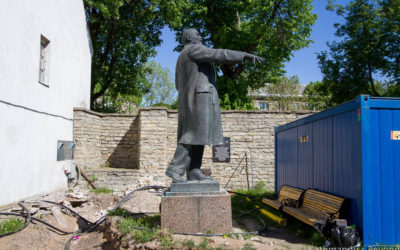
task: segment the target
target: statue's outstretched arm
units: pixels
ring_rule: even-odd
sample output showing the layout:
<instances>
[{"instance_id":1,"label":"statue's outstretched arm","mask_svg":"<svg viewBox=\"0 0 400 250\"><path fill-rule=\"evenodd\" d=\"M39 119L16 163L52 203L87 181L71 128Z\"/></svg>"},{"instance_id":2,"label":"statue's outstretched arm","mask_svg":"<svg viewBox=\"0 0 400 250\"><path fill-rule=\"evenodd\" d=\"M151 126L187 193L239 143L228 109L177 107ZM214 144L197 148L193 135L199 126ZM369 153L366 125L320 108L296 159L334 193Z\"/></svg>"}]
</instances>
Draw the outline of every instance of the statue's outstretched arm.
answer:
<instances>
[{"instance_id":1,"label":"statue's outstretched arm","mask_svg":"<svg viewBox=\"0 0 400 250\"><path fill-rule=\"evenodd\" d=\"M209 48L203 45L193 45L190 49L188 54L190 58L194 61L198 62L217 63L230 64L228 63L234 64L238 63L242 64L246 58L254 63L260 63L265 61L265 59L248 53L239 51L224 49L215 49Z\"/></svg>"}]
</instances>

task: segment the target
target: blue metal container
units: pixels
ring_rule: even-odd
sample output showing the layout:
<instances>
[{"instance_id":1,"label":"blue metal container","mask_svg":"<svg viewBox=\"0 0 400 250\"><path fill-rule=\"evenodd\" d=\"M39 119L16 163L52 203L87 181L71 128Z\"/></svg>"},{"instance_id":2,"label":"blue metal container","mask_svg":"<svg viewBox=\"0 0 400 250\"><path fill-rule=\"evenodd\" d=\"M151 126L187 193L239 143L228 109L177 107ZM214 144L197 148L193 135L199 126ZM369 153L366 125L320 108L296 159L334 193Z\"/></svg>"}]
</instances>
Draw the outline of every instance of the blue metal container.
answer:
<instances>
[{"instance_id":1,"label":"blue metal container","mask_svg":"<svg viewBox=\"0 0 400 250\"><path fill-rule=\"evenodd\" d=\"M367 96L360 96L355 100L335 107L293 122L275 128L275 193L279 190L282 185L288 185L305 189L312 188L346 198L348 202L345 216L348 220L349 225L355 224L360 231L365 245L385 244L391 245L400 243L400 98L375 98Z\"/></svg>"}]
</instances>

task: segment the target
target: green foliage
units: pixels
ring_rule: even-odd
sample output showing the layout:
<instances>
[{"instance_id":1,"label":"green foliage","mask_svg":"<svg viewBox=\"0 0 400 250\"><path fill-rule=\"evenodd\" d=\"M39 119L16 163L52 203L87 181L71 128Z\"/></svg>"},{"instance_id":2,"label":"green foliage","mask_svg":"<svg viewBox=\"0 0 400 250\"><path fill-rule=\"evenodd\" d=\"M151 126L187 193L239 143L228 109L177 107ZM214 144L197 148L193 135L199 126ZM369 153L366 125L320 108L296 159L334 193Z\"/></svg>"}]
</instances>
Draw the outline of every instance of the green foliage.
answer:
<instances>
[{"instance_id":1,"label":"green foliage","mask_svg":"<svg viewBox=\"0 0 400 250\"><path fill-rule=\"evenodd\" d=\"M190 249L195 248L196 244L195 243L192 239L185 239L185 240L181 242L181 246L185 248L189 248Z\"/></svg>"},{"instance_id":2,"label":"green foliage","mask_svg":"<svg viewBox=\"0 0 400 250\"><path fill-rule=\"evenodd\" d=\"M92 107L92 111L93 110L104 113L125 113L130 114L134 113L137 109L136 108L140 102L141 96L137 96L133 95L117 93L113 96L108 95L106 90L106 92L101 98L97 99L97 101L93 103Z\"/></svg>"},{"instance_id":3,"label":"green foliage","mask_svg":"<svg viewBox=\"0 0 400 250\"><path fill-rule=\"evenodd\" d=\"M311 244L315 246L322 247L325 242L326 239L322 236L312 227L288 215L287 220L287 226L290 230L296 234L296 236L305 239Z\"/></svg>"},{"instance_id":4,"label":"green foliage","mask_svg":"<svg viewBox=\"0 0 400 250\"><path fill-rule=\"evenodd\" d=\"M24 225L24 224L23 220L16 218L11 218L0 222L0 234L3 234L17 231L21 229Z\"/></svg>"},{"instance_id":5,"label":"green foliage","mask_svg":"<svg viewBox=\"0 0 400 250\"><path fill-rule=\"evenodd\" d=\"M341 39L339 41L328 44L330 51L324 51L319 53L318 57L321 70L324 76L323 81L324 88L331 94L330 105L337 104L350 100L361 94L368 94L373 96L390 95L399 95L400 73L399 59L400 57L400 22L400 1L380 0L353 0L345 6L331 4L328 9L335 10L337 14L344 17L345 22L341 24L334 24L337 28L335 35ZM388 83L384 93L377 85L379 79L385 79Z\"/></svg>"},{"instance_id":6,"label":"green foliage","mask_svg":"<svg viewBox=\"0 0 400 250\"><path fill-rule=\"evenodd\" d=\"M279 110L295 110L294 103L299 95L299 91L300 85L298 76L286 77L284 76L278 80L267 85L266 88L269 94L273 96L277 101Z\"/></svg>"},{"instance_id":7,"label":"green foliage","mask_svg":"<svg viewBox=\"0 0 400 250\"><path fill-rule=\"evenodd\" d=\"M265 190L265 183L259 182L254 189L246 190L236 190L235 192L246 195L245 196L237 194L232 196L231 202L232 204L232 209L233 217L241 215L246 212L254 209L256 204L257 205L270 212L280 217L284 216L280 212L273 209L263 204L262 201L263 198L274 198L274 192L269 190ZM276 222L272 220L268 217L257 210L245 216L247 216L255 219L259 218L263 220L268 226L280 226ZM237 218L236 221L241 225L240 219L241 218Z\"/></svg>"},{"instance_id":8,"label":"green foliage","mask_svg":"<svg viewBox=\"0 0 400 250\"><path fill-rule=\"evenodd\" d=\"M162 103L154 104L153 107L165 107L169 109L178 109L178 101L177 99L171 104L166 104Z\"/></svg>"},{"instance_id":9,"label":"green foliage","mask_svg":"<svg viewBox=\"0 0 400 250\"><path fill-rule=\"evenodd\" d=\"M151 241L156 236L157 230L153 230L160 221L160 215L156 215L154 216L150 216L142 217L135 219L130 217L128 218L121 218L118 224L118 229L121 233L125 234L129 234L139 243L143 243ZM158 235L159 239L163 236Z\"/></svg>"},{"instance_id":10,"label":"green foliage","mask_svg":"<svg viewBox=\"0 0 400 250\"><path fill-rule=\"evenodd\" d=\"M114 190L106 188L107 187L99 187L101 188L93 189L92 188L92 192L94 192L96 194L109 194L114 192Z\"/></svg>"},{"instance_id":11,"label":"green foliage","mask_svg":"<svg viewBox=\"0 0 400 250\"><path fill-rule=\"evenodd\" d=\"M94 182L98 180L97 176L95 175L94 175L90 177L90 181Z\"/></svg>"},{"instance_id":12,"label":"green foliage","mask_svg":"<svg viewBox=\"0 0 400 250\"><path fill-rule=\"evenodd\" d=\"M161 246L165 248L170 249L177 245L177 242L174 242L174 240L172 236L172 233L167 230L157 230L155 234L155 236L160 243Z\"/></svg>"},{"instance_id":13,"label":"green foliage","mask_svg":"<svg viewBox=\"0 0 400 250\"><path fill-rule=\"evenodd\" d=\"M140 0L136 1L116 0L84 0L85 8L93 49L91 87L91 107L101 111L105 110L111 112L118 110L123 102L127 100L139 105L143 94L149 90L145 80L146 72L145 64L148 58L155 55L155 47L161 44L161 29L166 25L176 27L180 25L181 15L181 10L184 4L184 0L158 0L152 1ZM100 96L104 100L97 100Z\"/></svg>"},{"instance_id":14,"label":"green foliage","mask_svg":"<svg viewBox=\"0 0 400 250\"><path fill-rule=\"evenodd\" d=\"M311 42L309 38L311 31L311 26L316 22L316 15L312 13L311 0L287 0L277 1L267 0L223 1L209 1L193 0L186 3L183 13L182 26L175 29L177 40L179 40L184 29L191 27L197 28L202 35L207 46L217 48L232 49L254 54L266 58L266 63L254 65L250 63L235 65L219 65L222 75L217 78L217 88L221 98L222 108L227 109L237 109L253 108L245 105L251 102L246 97L248 86L256 90L267 82L275 81L277 77L283 75L284 63L289 60L293 52L307 46ZM228 94L229 104L225 100L225 94ZM181 49L183 45L179 45L177 50Z\"/></svg>"},{"instance_id":15,"label":"green foliage","mask_svg":"<svg viewBox=\"0 0 400 250\"><path fill-rule=\"evenodd\" d=\"M213 249L208 246L208 244L209 244L211 240L207 238L203 238L201 242L198 244L197 248L202 249Z\"/></svg>"},{"instance_id":16,"label":"green foliage","mask_svg":"<svg viewBox=\"0 0 400 250\"><path fill-rule=\"evenodd\" d=\"M163 106L172 105L176 100L176 96L177 92L174 84L170 78L170 72L168 68L163 68L161 64L154 62L156 61L152 61L146 64L147 69L148 68L147 73L145 78L148 86L149 86L149 92L143 95L142 105L147 107L156 106Z\"/></svg>"},{"instance_id":17,"label":"green foliage","mask_svg":"<svg viewBox=\"0 0 400 250\"><path fill-rule=\"evenodd\" d=\"M107 210L107 214L110 216L114 216L127 217L131 215L132 214L128 212L124 209L120 208L117 209L113 211L114 210Z\"/></svg>"},{"instance_id":18,"label":"green foliage","mask_svg":"<svg viewBox=\"0 0 400 250\"><path fill-rule=\"evenodd\" d=\"M266 188L265 187L265 182L261 181L258 181L254 187L254 191L257 193L262 193L267 192Z\"/></svg>"},{"instance_id":19,"label":"green foliage","mask_svg":"<svg viewBox=\"0 0 400 250\"><path fill-rule=\"evenodd\" d=\"M332 96L330 92L326 87L327 87L323 82L319 81L315 82L310 82L306 87L303 93L307 100L309 110L321 110L333 106L333 103L331 102Z\"/></svg>"},{"instance_id":20,"label":"green foliage","mask_svg":"<svg viewBox=\"0 0 400 250\"><path fill-rule=\"evenodd\" d=\"M252 243L247 243L243 246L242 250L256 250L256 249Z\"/></svg>"}]
</instances>

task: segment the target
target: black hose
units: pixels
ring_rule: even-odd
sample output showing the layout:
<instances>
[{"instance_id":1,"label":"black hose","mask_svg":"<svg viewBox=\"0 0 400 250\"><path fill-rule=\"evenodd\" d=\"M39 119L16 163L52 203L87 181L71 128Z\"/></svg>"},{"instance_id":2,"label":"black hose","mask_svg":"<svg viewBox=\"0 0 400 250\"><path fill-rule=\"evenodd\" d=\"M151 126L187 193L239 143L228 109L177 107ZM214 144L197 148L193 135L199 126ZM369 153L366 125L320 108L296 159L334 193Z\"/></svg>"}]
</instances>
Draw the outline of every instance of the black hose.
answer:
<instances>
[{"instance_id":1,"label":"black hose","mask_svg":"<svg viewBox=\"0 0 400 250\"><path fill-rule=\"evenodd\" d=\"M70 208L64 205L60 204L56 202L46 200L42 200L42 202L53 204L61 207L66 209L72 213L73 214L77 216L81 219L85 221L88 224L93 224L93 223L80 215L76 212Z\"/></svg>"},{"instance_id":2,"label":"black hose","mask_svg":"<svg viewBox=\"0 0 400 250\"><path fill-rule=\"evenodd\" d=\"M26 217L25 215L22 217L25 217L25 223L23 227L15 231L10 232L3 234L0 235L0 238L16 233L23 230L24 229L28 226L31 221L31 214L29 210L20 202L18 202L18 205L22 207L22 209L26 211ZM4 213L0 213L0 215L9 215L11 214ZM15 215L18 216L20 216L20 214Z\"/></svg>"},{"instance_id":3,"label":"black hose","mask_svg":"<svg viewBox=\"0 0 400 250\"><path fill-rule=\"evenodd\" d=\"M75 232L68 232L58 228L40 219L33 217L31 217L32 222L33 221L37 221L44 224L57 231L58 231L63 234L70 234ZM6 215L13 216L17 216L26 218L26 216L25 214L21 214L8 212L2 212L0 215ZM18 232L17 230L16 232ZM14 231L13 233L15 233Z\"/></svg>"},{"instance_id":4,"label":"black hose","mask_svg":"<svg viewBox=\"0 0 400 250\"><path fill-rule=\"evenodd\" d=\"M173 232L173 234L183 235L200 236L205 237L220 236L224 236L224 234L212 234L194 233L189 233L177 232ZM247 232L245 233L231 233L229 234L242 235L256 235L259 233L257 232ZM151 229L139 227L132 227L133 229L145 231L154 231L154 229Z\"/></svg>"},{"instance_id":5,"label":"black hose","mask_svg":"<svg viewBox=\"0 0 400 250\"><path fill-rule=\"evenodd\" d=\"M28 214L22 214L6 212L0 213L0 215L7 215L23 217L27 220L26 221L25 226L20 229L16 231L7 233L0 236L0 238L20 231L28 226L31 221L37 221L44 224L49 227L63 234L74 234L67 241L65 246L65 250L69 250L71 241L76 237L84 233L92 231L105 221L106 215L101 217L97 221L93 223L86 219L70 208L55 202L44 200L41 201L44 202L49 203L60 206L68 210L72 213L80 218L89 224L87 228L78 230L74 232L68 232L58 228L40 219L31 216L29 211L22 203L18 203ZM133 195L135 192L147 190L152 189L166 189L169 187L154 185L150 186L147 186L136 189L124 196L122 200L112 209L109 211L114 211L121 207L127 201L134 197ZM190 233L173 233L175 234L186 235L201 236L205 237L218 236L224 236L224 234L212 234ZM259 232L248 232L246 233L229 233L236 235L257 235ZM136 229L141 230L153 231L155 229L150 229L137 227L133 227ZM238 195L249 196L234 192L230 193L240 194ZM265 229L265 224L262 220L257 217L263 223Z\"/></svg>"},{"instance_id":6,"label":"black hose","mask_svg":"<svg viewBox=\"0 0 400 250\"><path fill-rule=\"evenodd\" d=\"M119 208L126 202L130 200L130 199L134 197L133 194L138 191L142 191L152 189L157 189L155 190L162 189L166 189L169 187L156 185L150 185L152 186L147 186L138 188L132 191L122 198L122 200L112 209L109 211L115 211ZM74 237L90 231L95 229L96 228L102 223L105 221L106 215L104 215L91 225L87 228L83 230L79 230L75 232L74 236L70 237L66 243L65 248L65 250L69 250L70 248L70 244Z\"/></svg>"}]
</instances>

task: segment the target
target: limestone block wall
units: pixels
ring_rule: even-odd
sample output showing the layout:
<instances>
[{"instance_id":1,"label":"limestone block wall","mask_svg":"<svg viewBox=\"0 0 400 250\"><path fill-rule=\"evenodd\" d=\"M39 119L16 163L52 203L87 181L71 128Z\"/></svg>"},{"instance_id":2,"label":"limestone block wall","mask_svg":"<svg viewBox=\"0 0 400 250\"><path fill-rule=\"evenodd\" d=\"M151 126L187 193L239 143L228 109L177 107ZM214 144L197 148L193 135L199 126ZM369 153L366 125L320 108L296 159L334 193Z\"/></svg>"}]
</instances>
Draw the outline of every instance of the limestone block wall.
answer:
<instances>
[{"instance_id":1,"label":"limestone block wall","mask_svg":"<svg viewBox=\"0 0 400 250\"><path fill-rule=\"evenodd\" d=\"M86 109L74 108L74 132L75 150L74 159L80 167L91 168L108 167L119 168L126 168L133 169L138 168L138 115L112 114L105 114L97 113Z\"/></svg>"},{"instance_id":2,"label":"limestone block wall","mask_svg":"<svg viewBox=\"0 0 400 250\"><path fill-rule=\"evenodd\" d=\"M247 175L248 177L250 187L260 181L263 181L268 189L273 189L274 185L274 127L280 125L284 124L311 114L311 112L305 111L290 112L272 111L245 111L236 110L232 111L222 111L222 118L223 132L225 137L230 137L231 143L231 159L229 163L217 163L212 161L212 147L206 146L202 164L202 168L211 170L213 178L217 179L223 187L231 179L226 189L239 188L247 188ZM140 136L140 152L139 156L140 168L154 169L157 174L157 180L163 180L165 170L172 158L176 147L177 119L178 113L174 110L163 110L141 109L139 118L147 123L141 123ZM151 147L150 141L157 143L157 147ZM159 159L156 164L153 160L154 156ZM247 170L248 176L246 173L246 157L247 159ZM145 144L150 151L144 149ZM237 167L236 174L232 175ZM165 134L161 135L162 130Z\"/></svg>"},{"instance_id":3,"label":"limestone block wall","mask_svg":"<svg viewBox=\"0 0 400 250\"><path fill-rule=\"evenodd\" d=\"M90 175L96 175L99 183L110 188L119 189L140 183L159 184L167 185L171 181L163 174L174 154L177 138L177 120L178 114L176 110L168 110L164 108L146 108L140 109L138 115L99 114L91 111L80 109L75 109L74 126L74 132L76 144L75 159L77 163L90 169ZM211 170L213 178L218 179L221 185L225 186L231 178L227 189L251 187L260 181L266 182L266 187L270 189L274 188L274 127L303 117L313 113L302 111L233 111L222 111L222 121L224 136L231 139L231 159L229 163L217 163L212 161L212 148L206 145L202 168ZM118 171L114 168L122 168L131 169L128 171ZM118 179L125 183L117 185ZM112 168L101 168L105 166Z\"/></svg>"},{"instance_id":4,"label":"limestone block wall","mask_svg":"<svg viewBox=\"0 0 400 250\"><path fill-rule=\"evenodd\" d=\"M104 162L101 156L102 115L86 110L80 109L74 108L74 121L73 125L75 146L74 157L75 160L80 167L89 166L87 167L99 166L105 163Z\"/></svg>"}]
</instances>

